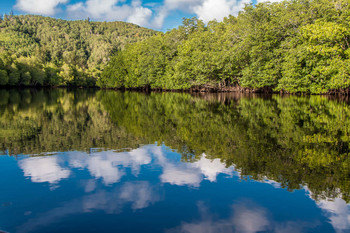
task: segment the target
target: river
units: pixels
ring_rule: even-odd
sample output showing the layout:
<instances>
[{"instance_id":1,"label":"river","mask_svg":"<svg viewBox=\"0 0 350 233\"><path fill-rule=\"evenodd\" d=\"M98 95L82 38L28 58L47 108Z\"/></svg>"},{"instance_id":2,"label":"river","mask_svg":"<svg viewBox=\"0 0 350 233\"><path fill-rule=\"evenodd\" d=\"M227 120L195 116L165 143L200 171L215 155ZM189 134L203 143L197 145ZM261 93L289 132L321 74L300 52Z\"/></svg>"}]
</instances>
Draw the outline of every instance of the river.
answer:
<instances>
[{"instance_id":1,"label":"river","mask_svg":"<svg viewBox=\"0 0 350 233\"><path fill-rule=\"evenodd\" d=\"M156 93L122 92L109 90L71 89L0 89L0 231L9 232L224 232L254 233L259 232L350 232L350 106L348 101L324 96L299 96L223 94Z\"/></svg>"}]
</instances>

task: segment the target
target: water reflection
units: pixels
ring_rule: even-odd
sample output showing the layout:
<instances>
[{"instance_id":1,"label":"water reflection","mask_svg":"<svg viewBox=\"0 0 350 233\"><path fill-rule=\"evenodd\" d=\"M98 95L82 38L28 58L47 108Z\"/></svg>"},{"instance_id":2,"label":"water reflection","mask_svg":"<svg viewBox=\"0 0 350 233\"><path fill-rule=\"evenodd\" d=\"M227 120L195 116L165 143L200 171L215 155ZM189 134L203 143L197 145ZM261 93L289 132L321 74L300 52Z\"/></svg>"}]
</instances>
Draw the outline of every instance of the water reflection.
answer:
<instances>
[{"instance_id":1,"label":"water reflection","mask_svg":"<svg viewBox=\"0 0 350 233\"><path fill-rule=\"evenodd\" d=\"M319 207L324 210L325 214L329 218L332 225L337 231L338 232L348 232L350 229L350 205L346 204L346 202L339 198L335 198L337 199L329 201L327 200L321 200L318 204Z\"/></svg>"},{"instance_id":2,"label":"water reflection","mask_svg":"<svg viewBox=\"0 0 350 233\"><path fill-rule=\"evenodd\" d=\"M30 218L30 220L18 226L16 231L21 232L36 232L45 226L49 226L60 221L68 216L87 213L91 213L95 211L103 211L109 215L122 213L124 208L129 205L131 209L135 211L147 207L160 199L159 195L147 181L140 181L138 182L128 182L119 187L114 188L110 191L102 190L100 189L91 194L85 195L67 202L61 206L49 210L49 211L37 214L34 218ZM57 230L52 230L49 232L54 232Z\"/></svg>"},{"instance_id":3,"label":"water reflection","mask_svg":"<svg viewBox=\"0 0 350 233\"><path fill-rule=\"evenodd\" d=\"M350 107L346 102L330 100L321 96L301 97L291 96L287 97L273 96L247 96L235 94L224 94L197 96L181 93L150 93L152 94L106 91L80 90L71 91L60 89L48 90L26 89L21 91L11 90L0 90L0 96L6 97L0 103L0 150L12 155L21 154L40 154L50 151L87 151L91 148L117 149L124 148L139 148L139 145L162 143L181 154L183 161L199 162L204 153L211 159L222 159L226 167L234 165L240 170L242 176L248 176L261 181L267 180L276 182L292 191L307 184L315 199L336 198L340 190L343 200L350 200L350 115ZM187 185L195 187L202 181L199 173L188 174L188 169L200 169L187 164L179 171L167 166L167 173L177 173L176 181L165 173L163 177L164 182ZM103 178L106 184L118 182L124 173L103 160L80 166L89 166L96 176ZM104 169L93 168L94 163L105 163ZM213 176L206 174L205 179L214 180L215 170ZM115 169L110 175L106 174L110 169Z\"/></svg>"},{"instance_id":4,"label":"water reflection","mask_svg":"<svg viewBox=\"0 0 350 233\"><path fill-rule=\"evenodd\" d=\"M168 230L168 232L197 233L203 232L208 233L250 233L265 232L288 233L292 233L317 231L317 227L321 224L317 220L308 222L300 220L298 221L287 221L283 222L275 220L272 214L266 209L248 200L240 200L240 204L232 204L230 207L230 216L225 219L216 219L215 217L202 202L198 203L198 210L201 216L201 220L192 222L187 222L176 228Z\"/></svg>"},{"instance_id":5,"label":"water reflection","mask_svg":"<svg viewBox=\"0 0 350 233\"><path fill-rule=\"evenodd\" d=\"M207 193L210 186L202 185L203 181L216 184L218 189L225 188L223 180L228 180L232 186L232 180L240 181L240 172L235 170L234 166L227 167L220 159L208 159L204 153L198 161L187 163L181 162L181 156L177 153L164 146L148 145L134 150L126 151L96 151L91 153L73 152L54 153L49 156L30 157L24 156L19 157L18 164L19 168L23 170L23 175L33 183L49 183L48 188L55 186L50 192L58 192L63 189L69 191L78 181L80 189L79 195L63 202L59 201L45 211L36 212L34 207L36 203L32 203L33 212L28 219L16 228L18 232L34 232L59 223L69 216L76 216L101 211L109 215L121 215L129 210L138 212L167 201L169 187L173 186ZM350 230L350 206L342 199L314 201L310 190L305 185L304 197L300 199L306 202L309 198L314 204L313 208L318 208L322 217L310 215L306 220L303 215L299 216L297 212L291 215L279 213L279 209L272 206L279 205L294 206L277 199L287 191L281 188L281 183L266 178L260 182L252 180L243 181L248 185L242 186L249 190L257 184L274 187L268 193L274 195L275 190L283 190L275 201L265 202L257 193L249 197L244 196L245 191L240 189L229 192L232 197L209 201L203 196L196 201L193 211L197 212L198 218L190 221L183 219L180 225L171 227L163 227L162 232L186 232L190 233L205 232L242 232L246 233L265 232L335 232L346 232ZM63 180L75 180L71 185ZM223 212L227 212L226 217L221 217ZM81 175L88 171L89 176ZM219 193L215 197L225 196ZM328 226L326 218L332 227ZM221 202L218 207L217 201ZM167 210L157 210L163 212Z\"/></svg>"},{"instance_id":6,"label":"water reflection","mask_svg":"<svg viewBox=\"0 0 350 233\"><path fill-rule=\"evenodd\" d=\"M19 161L19 166L23 171L25 176L30 177L31 181L37 183L44 182L48 182L52 184L58 183L62 179L68 178L70 174L70 170L69 170L60 166L60 157L33 157L31 158L27 158Z\"/></svg>"},{"instance_id":7,"label":"water reflection","mask_svg":"<svg viewBox=\"0 0 350 233\"><path fill-rule=\"evenodd\" d=\"M350 107L346 102L330 100L322 96L301 97L218 95L193 96L181 93L138 93L84 90L26 90L21 91L9 90L0 90L0 111L0 149L5 156L0 156L0 175L7 178L0 180L0 229L12 232L52 232L59 231L159 232L350 232L350 160Z\"/></svg>"},{"instance_id":8,"label":"water reflection","mask_svg":"<svg viewBox=\"0 0 350 233\"><path fill-rule=\"evenodd\" d=\"M218 175L220 174L224 174L232 176L234 172L234 168L233 166L226 168L225 164L220 161L220 159L212 159L214 160L207 159L207 157L204 153L198 161L191 163L182 163L174 165L171 161L167 160L162 152L159 147L154 149L153 153L157 156L157 160L159 164L163 168L163 172L159 179L164 183L169 183L173 185L185 185L195 187L199 187L201 182L205 179L211 182L215 182Z\"/></svg>"},{"instance_id":9,"label":"water reflection","mask_svg":"<svg viewBox=\"0 0 350 233\"><path fill-rule=\"evenodd\" d=\"M205 232L209 233L222 232L240 232L245 233L268 232L289 233L296 232L317 232L322 231L320 227L321 224L319 220L314 220L309 222L300 220L298 221L288 221L282 222L275 220L273 215L269 210L247 200L240 200L238 204L231 205L231 214L229 218L225 219L216 219L214 214L210 212L206 206L201 202L198 203L198 210L201 216L201 219L197 221L184 223L173 229L168 230L168 232L175 232L194 233ZM350 228L349 222L350 216L350 206L345 203L343 199L337 199L332 201L323 200L316 204L323 210L325 215L329 218L331 224L335 232L349 232ZM329 232L334 231L329 228Z\"/></svg>"},{"instance_id":10,"label":"water reflection","mask_svg":"<svg viewBox=\"0 0 350 233\"><path fill-rule=\"evenodd\" d=\"M30 157L22 156L18 162L19 167L23 170L25 176L29 178L31 182L38 183L47 183L54 184L56 189L61 188L67 188L61 180L68 179L77 179L81 171L88 171L91 178L87 180L83 180L81 185L84 192L80 197L69 201L60 207L56 207L46 212L41 213L19 227L17 232L30 232L35 231L45 226L52 224L69 215L73 215L92 212L101 210L108 214L120 214L126 206L134 211L140 210L146 208L155 203L164 199L161 194L162 192L162 183L168 183L172 185L185 185L199 188L202 180L205 179L215 183L219 174L226 174L228 178L233 175L234 171L233 167L226 168L224 164L218 159L211 160L207 159L205 155L198 161L194 163L182 163L178 154L172 152L172 156L167 155L170 149L163 146L149 145L128 152L108 151L95 152L90 154L79 152L72 152L56 153L48 157ZM140 174L144 165L150 166L154 170L159 170L159 180L145 180ZM102 187L107 185L112 189L107 190ZM127 178L125 182L121 182L123 177ZM131 177L139 178L133 182Z\"/></svg>"},{"instance_id":11,"label":"water reflection","mask_svg":"<svg viewBox=\"0 0 350 233\"><path fill-rule=\"evenodd\" d=\"M79 152L69 152L69 163L70 167L74 168L83 169L87 169L93 177L97 178L101 178L106 185L110 185L114 183L119 182L122 177L126 174L125 171L126 168L131 168L133 176L137 177L140 171L140 167L143 165L150 164L152 159L145 148L139 148L141 149L136 149L129 152L123 152L119 153L114 151L106 151L90 154L88 158L85 153Z\"/></svg>"},{"instance_id":12,"label":"water reflection","mask_svg":"<svg viewBox=\"0 0 350 233\"><path fill-rule=\"evenodd\" d=\"M164 147L158 146L145 146L128 152L119 152L114 150L97 152L89 154L82 152L72 152L56 153L56 155L49 157L36 157L20 158L19 165L23 171L25 176L30 178L32 182L40 183L41 182L47 182L51 184L56 184L61 180L69 177L73 169L87 170L90 174L90 176L96 179L101 179L104 185L110 185L120 182L123 176L130 176L139 177L142 165L152 165L152 167L158 167L163 171L159 178L162 183L168 183L174 185L186 185L192 187L199 187L203 179L215 182L219 174L224 174L232 177L234 173L234 166L228 167L218 159L208 159L204 153L198 161L191 163L181 163L165 157ZM86 190L93 190L95 186L95 182L90 181L87 185Z\"/></svg>"}]
</instances>

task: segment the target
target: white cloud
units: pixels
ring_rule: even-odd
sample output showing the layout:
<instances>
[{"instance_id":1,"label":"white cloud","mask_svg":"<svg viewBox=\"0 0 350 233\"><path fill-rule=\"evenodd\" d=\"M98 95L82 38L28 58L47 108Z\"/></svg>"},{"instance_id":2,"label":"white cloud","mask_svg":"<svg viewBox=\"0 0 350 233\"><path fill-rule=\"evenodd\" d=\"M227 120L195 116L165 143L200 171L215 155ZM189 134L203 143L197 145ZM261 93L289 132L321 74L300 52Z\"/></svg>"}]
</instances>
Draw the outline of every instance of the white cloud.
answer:
<instances>
[{"instance_id":1,"label":"white cloud","mask_svg":"<svg viewBox=\"0 0 350 233\"><path fill-rule=\"evenodd\" d=\"M26 13L47 15L54 16L57 12L60 4L64 8L69 19L84 19L89 17L93 20L104 21L125 21L148 27L157 28L162 28L165 20L173 11L179 11L190 14L194 14L205 22L215 19L219 21L231 14L236 16L239 11L243 9L244 5L253 1L251 0L165 0L160 4L153 4L151 3L145 4L140 0L133 0L130 4L123 0L83 0L73 4L69 4L69 0L17 0L15 8ZM259 3L267 0L258 0ZM275 2L280 0L271 0Z\"/></svg>"},{"instance_id":2,"label":"white cloud","mask_svg":"<svg viewBox=\"0 0 350 233\"><path fill-rule=\"evenodd\" d=\"M149 182L145 181L137 181L135 182L128 182L124 184L119 188L115 188L110 192L105 191L105 190L97 192L82 198L82 212L90 212L94 210L102 210L109 214L122 212L124 206L131 204L131 209L138 210L146 208L160 199L158 194L155 188L151 186Z\"/></svg>"},{"instance_id":3,"label":"white cloud","mask_svg":"<svg viewBox=\"0 0 350 233\"><path fill-rule=\"evenodd\" d=\"M337 198L333 200L321 200L318 204L318 206L326 212L326 216L329 218L332 225L337 232L348 232L350 228L350 205L347 204L344 200L340 198Z\"/></svg>"},{"instance_id":4,"label":"white cloud","mask_svg":"<svg viewBox=\"0 0 350 233\"><path fill-rule=\"evenodd\" d=\"M79 152L71 152L69 159L69 163L72 168L88 169L91 175L97 178L101 178L106 185L111 185L111 184L119 182L122 177L126 174L125 168L130 167L132 170L134 176L138 176L141 166L147 164L151 163L152 160L146 149L140 148L128 152L124 152L118 153L114 151L109 151L99 152L95 153L90 156L86 156L86 154Z\"/></svg>"},{"instance_id":5,"label":"white cloud","mask_svg":"<svg viewBox=\"0 0 350 233\"><path fill-rule=\"evenodd\" d=\"M203 0L165 0L164 3L164 7L169 10L180 10L186 12L193 13L193 8L201 4L202 4Z\"/></svg>"},{"instance_id":6,"label":"white cloud","mask_svg":"<svg viewBox=\"0 0 350 233\"><path fill-rule=\"evenodd\" d=\"M226 174L232 176L234 172L234 167L226 168L224 163L221 162L220 159L215 159L213 160L207 159L205 154L202 155L201 159L193 163L176 163L168 161L159 147L153 147L153 153L157 158L159 163L163 168L163 173L160 177L161 181L165 183L169 183L173 185L179 185L181 186L186 185L194 187L199 187L204 177L211 182L215 182L219 174Z\"/></svg>"},{"instance_id":7,"label":"white cloud","mask_svg":"<svg viewBox=\"0 0 350 233\"><path fill-rule=\"evenodd\" d=\"M154 187L146 181L138 181L136 182L130 182L126 183L120 187L117 187L109 191L103 190L96 190L96 192L63 203L63 205L53 208L46 212L37 215L18 227L16 232L36 232L44 226L47 226L67 216L82 213L88 213L97 210L101 210L108 214L117 214L122 212L124 208L128 208L131 204L131 209L135 211L146 208L160 200L160 196L157 192L157 188ZM56 203L60 204L62 203L58 202Z\"/></svg>"},{"instance_id":8,"label":"white cloud","mask_svg":"<svg viewBox=\"0 0 350 233\"><path fill-rule=\"evenodd\" d=\"M88 0L85 2L80 2L67 6L67 13L70 18L85 18L89 17L94 20L117 21L125 21L137 24L143 26L149 26L149 21L152 16L153 12L148 8L142 6L142 2L136 0L131 3L131 5L125 4L120 4L120 1L116 0Z\"/></svg>"},{"instance_id":9,"label":"white cloud","mask_svg":"<svg viewBox=\"0 0 350 233\"><path fill-rule=\"evenodd\" d=\"M47 182L53 184L58 182L62 179L68 178L70 174L70 170L62 168L59 164L57 157L35 157L31 158L27 158L20 161L19 164L20 168L24 171L24 176L30 177L32 182L36 183Z\"/></svg>"},{"instance_id":10,"label":"white cloud","mask_svg":"<svg viewBox=\"0 0 350 233\"><path fill-rule=\"evenodd\" d=\"M125 184L121 189L119 197L123 202L132 203L132 209L134 210L143 209L147 207L157 201L159 200L158 195L153 189L149 183L150 182L141 181L140 182L128 183Z\"/></svg>"},{"instance_id":11,"label":"white cloud","mask_svg":"<svg viewBox=\"0 0 350 233\"><path fill-rule=\"evenodd\" d=\"M211 233L252 233L265 232L288 233L298 233L305 232L318 226L318 223L313 221L282 221L273 219L273 215L266 209L253 203L248 200L241 200L242 203L231 206L231 214L229 217L222 219L217 219L216 213L211 213L210 209L200 202L198 205L199 213L201 219L190 222L184 222L179 226L167 231L167 233L196 233L200 232Z\"/></svg>"},{"instance_id":12,"label":"white cloud","mask_svg":"<svg viewBox=\"0 0 350 233\"><path fill-rule=\"evenodd\" d=\"M182 185L187 185L195 187L199 187L200 183L203 179L201 174L200 174L199 170L195 169L192 169L188 166L174 166L169 164L163 168L163 173L160 177L161 181L165 183L169 183L175 185L184 186Z\"/></svg>"},{"instance_id":13,"label":"white cloud","mask_svg":"<svg viewBox=\"0 0 350 233\"><path fill-rule=\"evenodd\" d=\"M221 174L233 175L234 171L234 167L232 166L228 168L226 168L225 164L220 161L222 160L218 159L214 159L214 160L207 159L205 154L203 154L201 159L193 164L193 166L199 168L201 172L206 178L208 180L212 182L215 182L218 175Z\"/></svg>"},{"instance_id":14,"label":"white cloud","mask_svg":"<svg viewBox=\"0 0 350 233\"><path fill-rule=\"evenodd\" d=\"M148 22L152 15L152 11L150 9L139 6L140 7L137 7L133 8L133 12L127 19L127 21L135 24L140 25L148 26L149 24Z\"/></svg>"},{"instance_id":15,"label":"white cloud","mask_svg":"<svg viewBox=\"0 0 350 233\"><path fill-rule=\"evenodd\" d=\"M349 232L350 226L350 205L345 202L342 198L341 190L339 189L336 190L336 197L333 199L327 199L329 198L319 200L319 201L315 200L313 196L313 192L309 189L307 185L303 186L304 191L305 190L306 194L310 199L314 200L319 208L323 210L324 214L328 219L329 217L330 222L333 227L338 233Z\"/></svg>"},{"instance_id":16,"label":"white cloud","mask_svg":"<svg viewBox=\"0 0 350 233\"><path fill-rule=\"evenodd\" d=\"M280 2L283 0L257 0L257 3L261 3L268 2L272 3L276 2Z\"/></svg>"},{"instance_id":17,"label":"white cloud","mask_svg":"<svg viewBox=\"0 0 350 233\"><path fill-rule=\"evenodd\" d=\"M194 14L206 23L215 19L219 21L231 14L236 15L244 8L245 4L253 2L250 0L164 0L163 5L150 5L144 6L141 1L135 0L129 5L127 4L121 4L121 2L117 0L89 0L66 6L68 14L71 18L85 18L89 17L95 20L104 20L109 21L118 20L131 22L143 26L147 26L155 28L162 28L165 20L173 11L181 11L185 13Z\"/></svg>"},{"instance_id":18,"label":"white cloud","mask_svg":"<svg viewBox=\"0 0 350 233\"><path fill-rule=\"evenodd\" d=\"M233 207L235 213L232 220L233 223L237 232L246 233L250 233L261 232L266 231L268 226L272 223L267 219L267 214L266 210L263 209L258 207L250 207L243 205L237 205Z\"/></svg>"},{"instance_id":19,"label":"white cloud","mask_svg":"<svg viewBox=\"0 0 350 233\"><path fill-rule=\"evenodd\" d=\"M194 13L194 8L197 7L202 4L203 0L165 0L162 6L157 9L157 13L152 22L152 25L157 28L161 28L163 25L164 21L169 15L172 11L179 10L188 13Z\"/></svg>"},{"instance_id":20,"label":"white cloud","mask_svg":"<svg viewBox=\"0 0 350 233\"><path fill-rule=\"evenodd\" d=\"M198 207L199 207L199 212L203 219L197 222L185 223L178 227L167 231L170 233L174 232L189 233L196 233L200 232L213 233L235 233L233 232L242 233L250 233L265 232L272 225L267 216L267 211L260 207L254 206L236 205L232 206L231 217L224 219L213 220L214 216L209 212L207 207L200 203Z\"/></svg>"},{"instance_id":21,"label":"white cloud","mask_svg":"<svg viewBox=\"0 0 350 233\"><path fill-rule=\"evenodd\" d=\"M207 0L202 3L202 5L197 6L194 8L194 12L198 15L199 19L200 19L207 23L211 20L215 19L219 21L221 21L224 17L229 15L231 11L230 3L228 1L224 0Z\"/></svg>"},{"instance_id":22,"label":"white cloud","mask_svg":"<svg viewBox=\"0 0 350 233\"><path fill-rule=\"evenodd\" d=\"M198 187L203 179L201 172L198 168L194 167L192 163L177 163L172 161L168 161L168 160L164 154L161 147L156 147L152 147L152 153L157 159L158 164L163 168L163 172L160 177L161 182L165 183L169 183L173 185L177 185L181 186L186 185L194 187Z\"/></svg>"},{"instance_id":23,"label":"white cloud","mask_svg":"<svg viewBox=\"0 0 350 233\"><path fill-rule=\"evenodd\" d=\"M252 2L252 0L165 0L163 6L159 9L153 22L153 25L157 25L160 28L164 21L171 12L175 10L178 10L189 13L194 13L200 19L207 23L212 20L222 21L224 17L231 15L238 15L239 11L243 9L245 5Z\"/></svg>"},{"instance_id":24,"label":"white cloud","mask_svg":"<svg viewBox=\"0 0 350 233\"><path fill-rule=\"evenodd\" d=\"M112 162L103 158L99 156L95 156L88 160L88 168L91 175L97 178L102 178L104 183L107 185L110 185L114 183L118 182L125 173L116 166L114 166Z\"/></svg>"},{"instance_id":25,"label":"white cloud","mask_svg":"<svg viewBox=\"0 0 350 233\"><path fill-rule=\"evenodd\" d=\"M204 0L200 5L193 7L194 11L198 17L198 18L202 20L206 23L212 20L222 21L224 17L226 17L230 15L234 15L237 16L239 12L240 11L244 8L245 4L251 3L253 1L249 0Z\"/></svg>"},{"instance_id":26,"label":"white cloud","mask_svg":"<svg viewBox=\"0 0 350 233\"><path fill-rule=\"evenodd\" d=\"M91 176L102 180L105 185L111 185L120 181L128 172L127 168L131 168L131 172L136 178L140 174L141 166L153 163L151 153L155 159L154 165L162 167L163 171L160 177L161 182L181 186L185 185L193 187L199 187L201 182L206 179L211 182L215 182L219 174L225 174L230 176L234 175L235 171L233 166L226 168L225 164L218 159L210 160L204 153L198 161L191 163L185 163L178 161L169 160L164 154L162 147L154 146L136 149L129 152L103 151L94 153L88 156L82 152L67 152L67 158L68 164L71 169L75 169L88 170ZM69 176L71 170L61 168L58 163L58 159L63 157L58 156L46 157L29 158L19 162L26 176L30 176L33 182L45 182L56 183L62 179ZM85 192L89 192L95 190L97 184L90 182Z\"/></svg>"},{"instance_id":27,"label":"white cloud","mask_svg":"<svg viewBox=\"0 0 350 233\"><path fill-rule=\"evenodd\" d=\"M262 182L272 185L273 187L278 189L281 188L281 183L278 182L274 180L269 179L267 176L264 176Z\"/></svg>"},{"instance_id":28,"label":"white cloud","mask_svg":"<svg viewBox=\"0 0 350 233\"><path fill-rule=\"evenodd\" d=\"M14 8L24 12L34 14L51 15L51 16L55 14L57 10L58 5L60 4L64 4L68 2L68 0L17 0L17 2Z\"/></svg>"}]
</instances>

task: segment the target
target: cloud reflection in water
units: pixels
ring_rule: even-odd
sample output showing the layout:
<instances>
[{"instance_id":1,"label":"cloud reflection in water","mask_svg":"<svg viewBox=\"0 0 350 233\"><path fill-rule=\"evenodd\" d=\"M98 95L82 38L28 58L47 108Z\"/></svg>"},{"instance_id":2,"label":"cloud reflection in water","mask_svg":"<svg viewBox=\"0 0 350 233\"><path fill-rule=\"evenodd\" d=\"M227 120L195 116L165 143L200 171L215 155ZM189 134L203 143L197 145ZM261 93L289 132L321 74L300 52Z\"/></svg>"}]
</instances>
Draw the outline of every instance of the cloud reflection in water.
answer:
<instances>
[{"instance_id":1,"label":"cloud reflection in water","mask_svg":"<svg viewBox=\"0 0 350 233\"><path fill-rule=\"evenodd\" d=\"M30 178L32 182L37 183L47 182L51 184L57 183L61 180L69 177L70 173L68 169L61 167L59 157L53 156L51 157L33 157L24 159L19 161L19 166L23 171L25 176Z\"/></svg>"},{"instance_id":2,"label":"cloud reflection in water","mask_svg":"<svg viewBox=\"0 0 350 233\"><path fill-rule=\"evenodd\" d=\"M208 207L201 202L198 203L198 210L201 216L201 220L190 222L186 222L175 228L167 230L167 233L241 233L252 233L265 232L288 233L293 233L304 232L305 229L313 229L319 225L318 221L293 221L279 222L275 220L270 212L266 209L248 200L240 200L239 204L234 204L230 206L231 212L229 218L220 219L216 218L214 213L210 212Z\"/></svg>"},{"instance_id":3,"label":"cloud reflection in water","mask_svg":"<svg viewBox=\"0 0 350 233\"><path fill-rule=\"evenodd\" d=\"M236 171L234 166L228 167L218 159L209 159L204 153L199 160L191 163L182 163L178 154L174 153L167 153L168 149L163 146L149 145L127 152L109 151L104 151L88 154L81 152L67 152L47 157L27 157L20 159L19 166L27 177L34 183L48 183L58 188L61 180L72 178L79 171L87 171L91 178L79 181L83 188L83 195L37 216L18 228L19 232L30 232L41 226L49 224L68 215L80 213L89 213L99 210L109 214L119 214L126 208L133 211L139 211L167 198L160 195L165 183L174 186L183 186L199 188L204 180L217 183L218 175L223 174L227 177L239 176L239 171ZM202 218L196 221L186 222L175 228L169 230L169 232L234 232L251 233L264 231L273 232L303 232L304 229L317 226L320 222L314 221L305 222L299 221L277 222L269 210L250 201L240 201L239 204L231 204L231 216L221 219L210 213L204 202L199 202L198 208ZM316 203L317 207L323 210L324 214L337 232L347 232L350 228L350 206L339 197L334 200L322 200ZM155 181L144 176L143 166L147 166L146 170L151 170L159 179ZM263 182L277 189L282 188L279 183L264 176ZM311 199L310 190L304 186L305 191Z\"/></svg>"},{"instance_id":4,"label":"cloud reflection in water","mask_svg":"<svg viewBox=\"0 0 350 233\"><path fill-rule=\"evenodd\" d=\"M124 208L130 205L130 208L135 211L145 208L161 199L155 187L153 187L148 181L137 181L135 182L128 182L120 186L114 188L110 191L102 190L98 190L94 193L86 195L76 199L74 199L58 207L41 214L22 225L17 228L18 232L33 232L37 229L51 224L58 221L62 218L71 215L85 213L90 213L99 210L103 211L107 214L118 214L122 212Z\"/></svg>"}]
</instances>

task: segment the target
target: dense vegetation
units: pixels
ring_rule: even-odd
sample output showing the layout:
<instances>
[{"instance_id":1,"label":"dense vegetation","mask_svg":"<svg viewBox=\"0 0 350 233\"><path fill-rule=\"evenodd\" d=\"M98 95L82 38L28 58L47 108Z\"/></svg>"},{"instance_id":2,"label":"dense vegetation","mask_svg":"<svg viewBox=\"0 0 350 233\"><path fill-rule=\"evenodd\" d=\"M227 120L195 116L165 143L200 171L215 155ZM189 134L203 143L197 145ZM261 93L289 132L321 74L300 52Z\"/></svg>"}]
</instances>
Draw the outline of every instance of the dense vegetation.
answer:
<instances>
[{"instance_id":1,"label":"dense vegetation","mask_svg":"<svg viewBox=\"0 0 350 233\"><path fill-rule=\"evenodd\" d=\"M288 0L278 3L261 3L254 5L247 5L237 17L229 16L221 22L211 21L206 25L196 18L185 19L183 25L166 33L160 33L131 24L120 22L92 22L88 19L79 21L68 21L46 17L26 15L22 16L6 15L0 18L0 85L25 86L96 86L114 88L196 89L272 91L313 93L314 94L336 92L349 93L350 81L350 24L350 0Z\"/></svg>"},{"instance_id":2,"label":"dense vegetation","mask_svg":"<svg viewBox=\"0 0 350 233\"><path fill-rule=\"evenodd\" d=\"M180 89L196 88L235 89L247 88L255 90L313 93L323 93L335 91L349 92L350 82L350 51L349 47L350 39L350 0L290 0L277 3L260 3L256 5L249 5L236 17L230 16L219 23L215 21L210 22L206 25L201 21L195 18L184 20L183 26L163 34L159 34L147 40L130 45L127 49L116 54L104 71L99 82L100 86L107 87Z\"/></svg>"},{"instance_id":3,"label":"dense vegetation","mask_svg":"<svg viewBox=\"0 0 350 233\"><path fill-rule=\"evenodd\" d=\"M136 148L140 144L139 140L113 124L100 102L96 98L95 93L91 90L82 90L80 89L69 91L61 89L26 89L19 91L14 89L6 90L2 89L0 92L0 150L10 149L11 154L29 153L39 154L42 152L76 150L87 151L91 148Z\"/></svg>"},{"instance_id":4,"label":"dense vegetation","mask_svg":"<svg viewBox=\"0 0 350 233\"><path fill-rule=\"evenodd\" d=\"M258 180L271 179L281 183L283 187L287 187L291 190L300 188L300 185L307 185L316 199L321 198L332 198L342 195L343 199L350 201L350 126L350 106L344 102L332 101L320 96L283 98L279 96L267 97L266 98L234 95L229 96L223 95L201 98L182 93L153 93L149 94L124 92L80 90L70 91L56 89L51 91L45 90L0 90L0 151L8 150L10 155L23 153L38 154L45 152L76 150L88 150L92 148L120 149L127 148L138 148L140 144L162 143L182 154L183 161L196 161L205 153L209 159L219 158L229 166L234 165L241 171L242 177L249 176Z\"/></svg>"},{"instance_id":5,"label":"dense vegetation","mask_svg":"<svg viewBox=\"0 0 350 233\"><path fill-rule=\"evenodd\" d=\"M229 166L233 165L241 171L242 176L250 176L254 179L263 180L267 177L280 183L291 190L300 188L300 185L308 185L313 194L315 199L328 197L332 198L342 195L343 199L350 201L350 184L349 180L350 168L350 110L349 105L343 102L330 101L326 98L321 96L283 98L278 96L263 98L259 97L253 98L233 95L233 98L224 98L223 102L192 97L188 94L169 93L165 94L153 93L148 95L137 93L100 92L98 94L105 108L109 113L113 122L135 136L145 138L152 142L162 142L182 154L183 160L191 162L200 158L204 152L208 158L220 158Z\"/></svg>"},{"instance_id":6,"label":"dense vegetation","mask_svg":"<svg viewBox=\"0 0 350 233\"><path fill-rule=\"evenodd\" d=\"M107 62L111 54L124 48L126 44L136 42L145 39L157 33L155 31L137 26L129 23L119 22L92 22L88 20L76 21L68 21L39 16L25 15L20 16L6 15L0 18L0 85L23 86L57 86L61 85L70 86L95 86L100 73Z\"/></svg>"}]
</instances>

